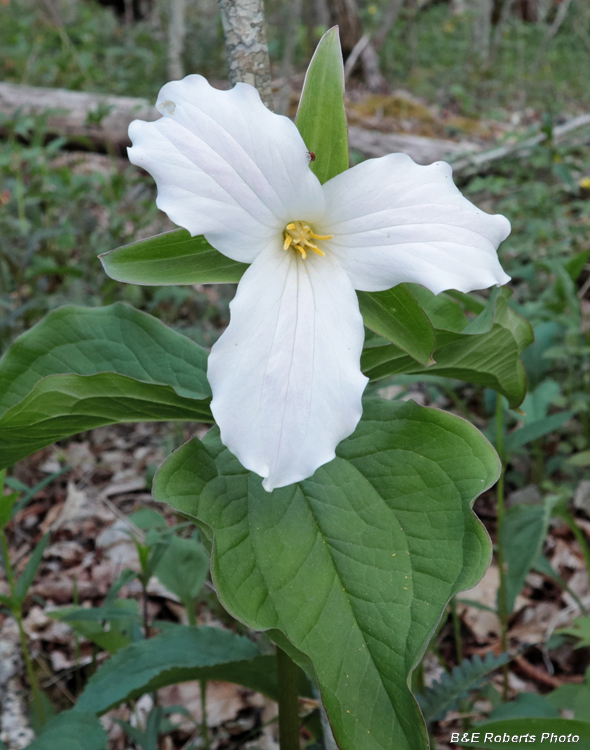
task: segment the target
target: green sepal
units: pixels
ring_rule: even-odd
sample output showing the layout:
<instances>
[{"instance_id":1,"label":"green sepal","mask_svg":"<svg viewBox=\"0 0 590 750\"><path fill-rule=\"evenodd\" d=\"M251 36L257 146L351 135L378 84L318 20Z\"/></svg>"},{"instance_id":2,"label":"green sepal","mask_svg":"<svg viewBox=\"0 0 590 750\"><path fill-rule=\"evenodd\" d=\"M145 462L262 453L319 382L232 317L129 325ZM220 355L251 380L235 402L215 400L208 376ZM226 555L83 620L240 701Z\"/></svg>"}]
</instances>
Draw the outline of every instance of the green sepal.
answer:
<instances>
[{"instance_id":1,"label":"green sepal","mask_svg":"<svg viewBox=\"0 0 590 750\"><path fill-rule=\"evenodd\" d=\"M322 184L349 168L347 123L344 105L344 70L339 35L339 28L335 26L326 32L319 41L306 73L296 118L296 124L310 153L316 157L314 161L310 155L310 167Z\"/></svg>"},{"instance_id":2,"label":"green sepal","mask_svg":"<svg viewBox=\"0 0 590 750\"><path fill-rule=\"evenodd\" d=\"M129 244L105 253L99 256L105 271L109 277L121 282L143 285L183 285L238 282L248 265L230 259L211 246L203 236L191 237L186 229L177 229Z\"/></svg>"}]
</instances>

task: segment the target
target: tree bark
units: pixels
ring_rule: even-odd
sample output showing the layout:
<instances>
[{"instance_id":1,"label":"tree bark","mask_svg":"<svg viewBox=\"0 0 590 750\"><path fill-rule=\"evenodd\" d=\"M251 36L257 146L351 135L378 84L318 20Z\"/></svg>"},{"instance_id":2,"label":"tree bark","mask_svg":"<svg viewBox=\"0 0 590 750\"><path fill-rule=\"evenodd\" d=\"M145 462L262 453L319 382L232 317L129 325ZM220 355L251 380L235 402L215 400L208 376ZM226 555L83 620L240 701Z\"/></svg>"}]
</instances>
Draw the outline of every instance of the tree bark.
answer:
<instances>
[{"instance_id":1,"label":"tree bark","mask_svg":"<svg viewBox=\"0 0 590 750\"><path fill-rule=\"evenodd\" d=\"M328 5L330 13L330 25L338 25L341 44L344 60L350 54L361 37L362 25L358 8L355 0L328 0Z\"/></svg>"},{"instance_id":2,"label":"tree bark","mask_svg":"<svg viewBox=\"0 0 590 750\"><path fill-rule=\"evenodd\" d=\"M225 42L228 65L229 80L232 86L239 82L245 82L255 87L259 92L262 100L269 109L273 108L270 65L266 32L263 0L218 0L220 9L225 38Z\"/></svg>"}]
</instances>

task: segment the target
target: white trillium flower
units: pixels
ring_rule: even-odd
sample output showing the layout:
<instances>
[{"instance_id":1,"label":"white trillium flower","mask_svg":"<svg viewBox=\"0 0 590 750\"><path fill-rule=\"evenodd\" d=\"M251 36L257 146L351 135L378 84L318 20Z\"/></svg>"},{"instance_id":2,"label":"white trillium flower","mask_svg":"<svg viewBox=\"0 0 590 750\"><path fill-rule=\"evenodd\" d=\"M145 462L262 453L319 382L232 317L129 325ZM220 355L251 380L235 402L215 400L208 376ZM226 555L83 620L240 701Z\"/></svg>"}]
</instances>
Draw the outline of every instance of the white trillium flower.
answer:
<instances>
[{"instance_id":1,"label":"white trillium flower","mask_svg":"<svg viewBox=\"0 0 590 750\"><path fill-rule=\"evenodd\" d=\"M335 446L354 431L362 414L361 397L367 382L359 367L365 332L355 290L383 291L403 282L417 282L436 294L449 288L467 292L508 282L497 258L497 246L509 235L510 223L501 215L488 215L466 200L452 182L450 165L441 162L419 167L405 154L394 154L363 162L322 185L309 167L310 155L296 126L287 118L268 111L251 85L239 83L230 91L216 90L200 75L164 85L156 103L163 117L155 122L134 121L128 129L133 145L128 154L131 162L147 170L158 184L157 204L174 223L205 239L227 257L250 265L240 281L231 308L231 322L210 353L208 375L213 394L211 409L220 429L222 441L244 466L262 477L267 491L305 479L335 457Z\"/></svg>"}]
</instances>

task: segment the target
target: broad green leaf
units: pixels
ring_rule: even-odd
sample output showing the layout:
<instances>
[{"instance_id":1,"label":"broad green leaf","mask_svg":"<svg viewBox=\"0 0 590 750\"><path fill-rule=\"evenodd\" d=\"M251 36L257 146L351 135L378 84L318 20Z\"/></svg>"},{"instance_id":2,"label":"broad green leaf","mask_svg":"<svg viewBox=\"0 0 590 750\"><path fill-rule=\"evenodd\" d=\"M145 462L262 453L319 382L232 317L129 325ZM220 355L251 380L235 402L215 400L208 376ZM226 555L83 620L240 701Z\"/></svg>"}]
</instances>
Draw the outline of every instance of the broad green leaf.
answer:
<instances>
[{"instance_id":1,"label":"broad green leaf","mask_svg":"<svg viewBox=\"0 0 590 750\"><path fill-rule=\"evenodd\" d=\"M22 603L26 597L27 593L35 578L45 550L50 538L49 532L42 537L40 541L35 547L22 573L18 579L15 586L15 597L16 601Z\"/></svg>"},{"instance_id":2,"label":"broad green leaf","mask_svg":"<svg viewBox=\"0 0 590 750\"><path fill-rule=\"evenodd\" d=\"M527 576L540 554L546 537L554 503L547 499L543 505L516 505L508 510L505 514L500 531L507 569L506 574L506 596L508 614L513 611L516 598L522 590Z\"/></svg>"},{"instance_id":3,"label":"broad green leaf","mask_svg":"<svg viewBox=\"0 0 590 750\"><path fill-rule=\"evenodd\" d=\"M76 709L61 713L54 717L45 725L41 734L28 746L26 750L106 750L108 740L107 735L100 722L93 714L83 712L76 707Z\"/></svg>"},{"instance_id":4,"label":"broad green leaf","mask_svg":"<svg viewBox=\"0 0 590 750\"><path fill-rule=\"evenodd\" d=\"M498 457L483 436L467 422L444 412L407 403L366 400L363 418L354 434L337 447L337 458L318 469L311 479L266 494L259 477L245 470L221 443L216 427L201 441L194 439L174 453L162 467L154 480L154 496L194 519L213 540L212 574L222 602L233 615L254 629L265 630L277 641L276 633L313 667L334 732L342 750L426 750L426 730L417 704L408 687L408 675L418 662L451 595L474 585L480 579L490 560L490 540L471 509L474 498L494 483L499 471Z\"/></svg>"},{"instance_id":5,"label":"broad green leaf","mask_svg":"<svg viewBox=\"0 0 590 750\"><path fill-rule=\"evenodd\" d=\"M210 390L206 375L207 352L185 337L173 331L156 319L120 303L102 308L65 307L54 311L15 341L0 361L0 467L6 466L44 446L78 432L109 423L176 419L181 420L211 421L209 406Z\"/></svg>"},{"instance_id":6,"label":"broad green leaf","mask_svg":"<svg viewBox=\"0 0 590 750\"><path fill-rule=\"evenodd\" d=\"M502 289L501 293L492 300L494 308L493 321L488 330L481 330L480 324L468 324L462 331L448 330L435 326L436 345L433 356L436 363L426 368L420 365L400 348L392 344L373 346L364 350L361 361L363 372L373 380L377 380L399 374L438 375L481 384L503 394L514 408L523 401L526 391L526 374L519 355L532 340L532 330L527 322L508 307L507 301L511 293L509 289ZM418 298L419 303L424 306L423 299ZM482 314L489 318L485 308ZM438 316L446 318L448 314L444 313ZM421 295L426 299L428 293Z\"/></svg>"},{"instance_id":7,"label":"broad green leaf","mask_svg":"<svg viewBox=\"0 0 590 750\"><path fill-rule=\"evenodd\" d=\"M122 303L117 303L106 307L94 308L67 306L53 311L35 326L17 339L0 360L0 414L23 399L38 381L49 375L63 374L93 375L98 373L113 372L146 383L171 386L179 396L200 400L211 396L206 376L207 352L182 335L173 331L155 318Z\"/></svg>"},{"instance_id":8,"label":"broad green leaf","mask_svg":"<svg viewBox=\"0 0 590 750\"><path fill-rule=\"evenodd\" d=\"M432 355L435 345L435 336L432 324L407 285L401 284L389 290L375 293L357 292L361 312L366 326L386 338L424 366L435 364Z\"/></svg>"},{"instance_id":9,"label":"broad green leaf","mask_svg":"<svg viewBox=\"0 0 590 750\"><path fill-rule=\"evenodd\" d=\"M406 284L412 292L436 329L460 332L466 328L469 322L460 304L450 295L446 293L435 295L423 286L416 284ZM485 308L485 304L479 304L475 302L476 314L480 314ZM463 295L471 304L474 300L468 295Z\"/></svg>"},{"instance_id":10,"label":"broad green leaf","mask_svg":"<svg viewBox=\"0 0 590 750\"><path fill-rule=\"evenodd\" d=\"M9 466L18 460L46 446L71 435L107 424L175 420L212 421L206 402L180 397L171 386L146 384L127 377L108 373L88 376L64 375L51 376L37 383L27 397L6 412L0 419L0 465Z\"/></svg>"},{"instance_id":11,"label":"broad green leaf","mask_svg":"<svg viewBox=\"0 0 590 750\"><path fill-rule=\"evenodd\" d=\"M238 282L248 266L228 258L210 245L203 236L191 237L188 231L183 229L178 229L129 244L103 254L99 256L107 275L118 281L142 285L173 285Z\"/></svg>"},{"instance_id":12,"label":"broad green leaf","mask_svg":"<svg viewBox=\"0 0 590 750\"><path fill-rule=\"evenodd\" d=\"M344 105L344 72L338 27L335 26L324 34L317 46L306 73L296 119L296 124L308 148L315 156L315 161L310 161L310 167L322 184L349 168L347 123Z\"/></svg>"},{"instance_id":13,"label":"broad green leaf","mask_svg":"<svg viewBox=\"0 0 590 750\"><path fill-rule=\"evenodd\" d=\"M131 700L161 687L179 682L203 679L227 681L243 685L276 698L276 659L272 656L261 656L257 646L245 637L221 629L205 627L177 627L154 638L137 642L120 651L102 666L89 681L77 704L80 709L100 714L127 700Z\"/></svg>"},{"instance_id":14,"label":"broad green leaf","mask_svg":"<svg viewBox=\"0 0 590 750\"><path fill-rule=\"evenodd\" d=\"M174 536L170 540L162 557L155 571L155 575L172 593L176 594L187 608L191 606L192 600L197 597L202 588L207 576L209 568L209 556L203 545L197 540L193 538L182 538Z\"/></svg>"},{"instance_id":15,"label":"broad green leaf","mask_svg":"<svg viewBox=\"0 0 590 750\"><path fill-rule=\"evenodd\" d=\"M460 743L461 747L481 747L496 750L522 750L523 746L531 750L555 746L555 741L551 746L550 741L551 734L564 737L564 742L568 735L578 735L580 740L571 745L580 750L590 750L590 722L558 718L540 718L535 717L510 719L484 723L472 728L464 740L462 732ZM471 741L472 733L479 733L478 741ZM529 738L526 742L519 740L520 736ZM517 740L509 741L516 736Z\"/></svg>"}]
</instances>

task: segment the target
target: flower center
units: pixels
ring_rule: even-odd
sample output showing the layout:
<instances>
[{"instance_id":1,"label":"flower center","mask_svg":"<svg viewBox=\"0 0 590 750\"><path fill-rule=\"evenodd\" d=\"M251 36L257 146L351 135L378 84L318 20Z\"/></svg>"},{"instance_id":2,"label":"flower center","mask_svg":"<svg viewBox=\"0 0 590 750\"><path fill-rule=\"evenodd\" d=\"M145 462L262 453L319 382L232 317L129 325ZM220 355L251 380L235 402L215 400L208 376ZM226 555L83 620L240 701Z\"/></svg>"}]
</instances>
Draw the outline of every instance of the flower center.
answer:
<instances>
[{"instance_id":1,"label":"flower center","mask_svg":"<svg viewBox=\"0 0 590 750\"><path fill-rule=\"evenodd\" d=\"M300 253L303 259L307 258L307 254L310 250L323 258L326 254L315 244L310 240L327 240L332 239L332 235L321 236L314 233L308 224L302 221L296 221L287 224L283 232L284 241L283 248L285 251L291 248Z\"/></svg>"}]
</instances>

